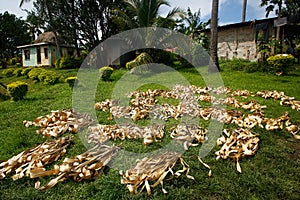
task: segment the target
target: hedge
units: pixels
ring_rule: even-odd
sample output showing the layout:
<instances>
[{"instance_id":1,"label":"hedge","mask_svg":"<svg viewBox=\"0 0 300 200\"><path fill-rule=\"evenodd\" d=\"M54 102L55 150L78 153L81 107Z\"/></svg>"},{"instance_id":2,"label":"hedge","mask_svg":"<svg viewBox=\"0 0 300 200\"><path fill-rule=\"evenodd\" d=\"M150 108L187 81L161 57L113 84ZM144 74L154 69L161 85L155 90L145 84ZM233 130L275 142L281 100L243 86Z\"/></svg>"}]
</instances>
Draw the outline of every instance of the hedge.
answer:
<instances>
[{"instance_id":1,"label":"hedge","mask_svg":"<svg viewBox=\"0 0 300 200\"><path fill-rule=\"evenodd\" d=\"M19 81L15 81L17 82L13 82L7 85L7 91L9 95L11 98L11 100L16 101L23 99L26 94L28 90L28 86L25 82Z\"/></svg>"}]
</instances>

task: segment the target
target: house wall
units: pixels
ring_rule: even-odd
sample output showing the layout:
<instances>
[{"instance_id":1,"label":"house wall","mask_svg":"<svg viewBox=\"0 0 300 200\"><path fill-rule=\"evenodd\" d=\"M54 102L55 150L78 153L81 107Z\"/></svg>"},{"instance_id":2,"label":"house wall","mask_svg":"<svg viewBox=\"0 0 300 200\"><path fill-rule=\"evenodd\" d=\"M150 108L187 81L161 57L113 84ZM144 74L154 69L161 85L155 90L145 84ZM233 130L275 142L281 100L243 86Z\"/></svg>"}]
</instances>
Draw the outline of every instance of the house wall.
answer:
<instances>
[{"instance_id":1,"label":"house wall","mask_svg":"<svg viewBox=\"0 0 300 200\"><path fill-rule=\"evenodd\" d=\"M257 61L261 56L259 52L258 47L256 40L256 26L252 24L248 25L245 25L225 28L218 31L218 54L219 58L228 59L232 59L237 58L246 59L252 61ZM275 30L271 22L268 30L269 38L275 35ZM210 37L210 33L208 33L208 37Z\"/></svg>"},{"instance_id":2,"label":"house wall","mask_svg":"<svg viewBox=\"0 0 300 200\"><path fill-rule=\"evenodd\" d=\"M22 54L23 66L27 67L32 66L54 66L57 59L61 57L60 53L55 45L40 45L42 46L37 46L29 47L22 49ZM60 47L61 49L62 56L68 56L66 55L72 56L76 56L76 52L74 48L66 47ZM30 60L26 60L25 57L25 50L30 50ZM40 55L41 61L42 62L38 63L37 49L40 48ZM45 48L49 49L48 50L48 58L45 57Z\"/></svg>"},{"instance_id":3,"label":"house wall","mask_svg":"<svg viewBox=\"0 0 300 200\"><path fill-rule=\"evenodd\" d=\"M35 47L30 47L22 49L22 55L23 65L24 67L35 66L49 66L51 65L52 55L52 50L48 45L45 45L41 46L37 46L39 47L33 46ZM28 60L25 59L25 52L26 50L30 50L30 59ZM40 55L41 61L42 62L38 63L37 49L40 48ZM48 58L45 57L45 48L49 49L48 50Z\"/></svg>"},{"instance_id":4,"label":"house wall","mask_svg":"<svg viewBox=\"0 0 300 200\"><path fill-rule=\"evenodd\" d=\"M218 36L218 54L220 58L228 59L239 58L250 60L256 60L259 58L259 54L257 49L256 46L255 38L256 32L254 28L250 26L246 27L242 27L232 28L221 31L219 31Z\"/></svg>"}]
</instances>

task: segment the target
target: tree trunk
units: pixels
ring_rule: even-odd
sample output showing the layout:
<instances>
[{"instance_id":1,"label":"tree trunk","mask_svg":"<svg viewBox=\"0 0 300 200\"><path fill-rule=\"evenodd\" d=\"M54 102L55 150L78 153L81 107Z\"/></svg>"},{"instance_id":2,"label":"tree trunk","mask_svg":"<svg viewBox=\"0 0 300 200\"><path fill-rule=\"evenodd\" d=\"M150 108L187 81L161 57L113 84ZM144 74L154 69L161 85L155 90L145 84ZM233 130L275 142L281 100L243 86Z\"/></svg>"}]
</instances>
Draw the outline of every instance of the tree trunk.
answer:
<instances>
[{"instance_id":1,"label":"tree trunk","mask_svg":"<svg viewBox=\"0 0 300 200\"><path fill-rule=\"evenodd\" d=\"M281 54L282 52L282 41L280 36L281 28L279 25L276 30L276 40L280 41L280 45L279 50ZM283 0L279 1L278 6L278 20L279 20L281 16L282 5L282 1Z\"/></svg>"},{"instance_id":2,"label":"tree trunk","mask_svg":"<svg viewBox=\"0 0 300 200\"><path fill-rule=\"evenodd\" d=\"M211 34L210 48L210 52L211 60L213 63L210 63L208 70L210 72L216 72L220 71L218 59L218 53L217 55L218 47L218 8L219 0L213 0L212 3L211 22L210 28Z\"/></svg>"},{"instance_id":3,"label":"tree trunk","mask_svg":"<svg viewBox=\"0 0 300 200\"><path fill-rule=\"evenodd\" d=\"M242 22L245 22L246 18L247 3L247 0L243 0L243 4L242 17Z\"/></svg>"}]
</instances>

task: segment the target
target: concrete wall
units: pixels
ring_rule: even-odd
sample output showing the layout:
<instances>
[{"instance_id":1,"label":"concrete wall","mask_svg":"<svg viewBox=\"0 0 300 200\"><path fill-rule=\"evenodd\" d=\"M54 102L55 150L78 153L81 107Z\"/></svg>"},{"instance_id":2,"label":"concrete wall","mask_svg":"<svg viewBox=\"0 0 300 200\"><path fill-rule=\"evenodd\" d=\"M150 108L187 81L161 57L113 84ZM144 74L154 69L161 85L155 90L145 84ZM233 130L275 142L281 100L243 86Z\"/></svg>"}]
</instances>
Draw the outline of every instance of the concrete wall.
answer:
<instances>
[{"instance_id":1,"label":"concrete wall","mask_svg":"<svg viewBox=\"0 0 300 200\"><path fill-rule=\"evenodd\" d=\"M218 36L218 54L220 58L229 59L237 58L241 58L249 60L257 60L259 56L256 45L255 38L256 33L254 28L250 27L235 27L237 28L232 28L224 30L219 31Z\"/></svg>"},{"instance_id":2,"label":"concrete wall","mask_svg":"<svg viewBox=\"0 0 300 200\"><path fill-rule=\"evenodd\" d=\"M259 52L257 43L256 42L256 26L253 24L244 24L246 25L228 27L224 28L220 28L218 34L218 54L219 58L228 59L232 59L237 58L246 59L252 61L257 61L261 56ZM269 38L275 35L275 30L270 22L269 27ZM208 37L210 37L210 33L208 33Z\"/></svg>"}]
</instances>

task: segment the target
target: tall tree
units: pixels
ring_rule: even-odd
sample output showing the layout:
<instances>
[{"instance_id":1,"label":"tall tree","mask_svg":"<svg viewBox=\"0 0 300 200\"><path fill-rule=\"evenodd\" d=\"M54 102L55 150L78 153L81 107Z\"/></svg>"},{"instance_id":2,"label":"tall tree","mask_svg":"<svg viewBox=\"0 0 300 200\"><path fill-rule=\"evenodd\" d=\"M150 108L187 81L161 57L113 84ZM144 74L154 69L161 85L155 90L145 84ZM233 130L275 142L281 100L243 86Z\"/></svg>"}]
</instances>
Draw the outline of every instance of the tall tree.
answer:
<instances>
[{"instance_id":1,"label":"tall tree","mask_svg":"<svg viewBox=\"0 0 300 200\"><path fill-rule=\"evenodd\" d=\"M164 5L166 6L170 6L167 0L124 0L123 8L115 9L115 15L116 13L115 19L116 23L121 24L125 24L124 28L129 29L141 27L149 27L154 26L168 28L174 28L176 23L174 17L183 15L183 12L178 8L174 8L168 13L166 17L159 16L159 8Z\"/></svg>"},{"instance_id":2,"label":"tall tree","mask_svg":"<svg viewBox=\"0 0 300 200\"><path fill-rule=\"evenodd\" d=\"M79 45L84 46L91 48L95 47L100 41L105 39L116 33L116 28L112 21L111 12L112 6L118 6L121 0L55 0L51 1L43 0L32 0L34 5L34 9L40 18L45 21L48 27L47 29L51 31L59 32L62 37L69 43L76 47ZM31 0L21 0L21 7L24 2Z\"/></svg>"},{"instance_id":3,"label":"tall tree","mask_svg":"<svg viewBox=\"0 0 300 200\"><path fill-rule=\"evenodd\" d=\"M212 0L212 6L211 17L210 30L211 34L210 43L210 54L213 64L210 64L209 68L209 72L217 72L221 69L219 68L218 53L218 14L219 0Z\"/></svg>"},{"instance_id":4,"label":"tall tree","mask_svg":"<svg viewBox=\"0 0 300 200\"><path fill-rule=\"evenodd\" d=\"M242 22L245 22L246 18L247 3L247 0L243 0L242 16Z\"/></svg>"},{"instance_id":5,"label":"tall tree","mask_svg":"<svg viewBox=\"0 0 300 200\"><path fill-rule=\"evenodd\" d=\"M45 22L33 11L27 11L27 14L26 23L30 30L30 32L33 42L36 38L36 36L40 34L45 28Z\"/></svg>"},{"instance_id":6,"label":"tall tree","mask_svg":"<svg viewBox=\"0 0 300 200\"><path fill-rule=\"evenodd\" d=\"M17 46L26 44L31 42L31 38L27 27L25 21L19 18L12 14L10 14L6 11L4 14L0 13L0 42L1 40L0 47L0 57L2 64L3 67L6 67L6 61L7 59L15 56L20 54L19 49L18 51Z\"/></svg>"}]
</instances>

